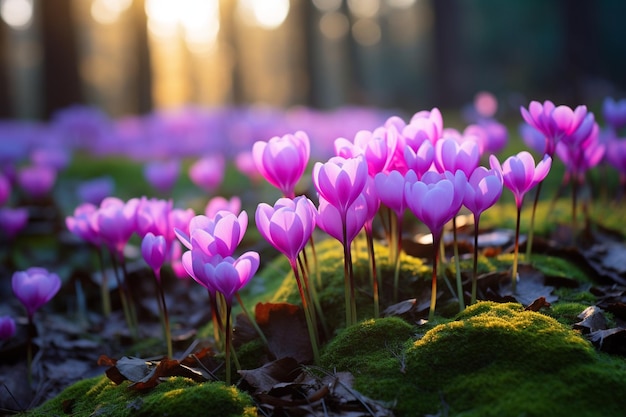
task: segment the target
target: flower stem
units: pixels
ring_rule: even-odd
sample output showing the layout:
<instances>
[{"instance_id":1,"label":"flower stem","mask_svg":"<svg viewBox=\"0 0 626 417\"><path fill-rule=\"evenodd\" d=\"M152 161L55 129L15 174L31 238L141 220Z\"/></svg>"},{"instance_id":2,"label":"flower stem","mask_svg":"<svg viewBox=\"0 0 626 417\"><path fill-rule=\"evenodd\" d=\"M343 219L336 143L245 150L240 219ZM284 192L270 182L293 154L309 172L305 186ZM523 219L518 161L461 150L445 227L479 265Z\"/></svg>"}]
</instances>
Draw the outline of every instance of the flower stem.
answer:
<instances>
[{"instance_id":1,"label":"flower stem","mask_svg":"<svg viewBox=\"0 0 626 417\"><path fill-rule=\"evenodd\" d=\"M577 223L577 204L578 184L578 180L574 174L572 177L572 239L574 243L576 241L577 229L578 228Z\"/></svg>"},{"instance_id":2,"label":"flower stem","mask_svg":"<svg viewBox=\"0 0 626 417\"><path fill-rule=\"evenodd\" d=\"M400 256L402 248L402 216L396 214L395 241L395 245L394 276L394 302L398 301L399 282L400 262Z\"/></svg>"},{"instance_id":3,"label":"flower stem","mask_svg":"<svg viewBox=\"0 0 626 417\"><path fill-rule=\"evenodd\" d=\"M266 346L270 346L269 345L268 341L262 330L258 325L258 324L254 318L250 315L241 298L238 292L235 295L238 302L244 314L248 319L256 331L263 342Z\"/></svg>"},{"instance_id":4,"label":"flower stem","mask_svg":"<svg viewBox=\"0 0 626 417\"><path fill-rule=\"evenodd\" d=\"M219 306L218 306L216 293L209 291L209 300L213 325L213 329L214 337L216 345L220 345L220 333L223 329L219 312Z\"/></svg>"},{"instance_id":5,"label":"flower stem","mask_svg":"<svg viewBox=\"0 0 626 417\"><path fill-rule=\"evenodd\" d=\"M304 289L311 302L309 305L310 311L311 316L314 324L314 328L317 329L317 317L319 316L322 324L322 328L325 335L328 335L328 331L324 315L319 300L315 286L311 284L308 278L308 268L305 267L299 254L298 258L298 262L302 273L302 277L304 285ZM304 254L305 250L300 253Z\"/></svg>"},{"instance_id":6,"label":"flower stem","mask_svg":"<svg viewBox=\"0 0 626 417\"><path fill-rule=\"evenodd\" d=\"M371 228L366 228L366 238L368 253L370 260L369 266L370 278L373 290L374 308L374 318L380 318L379 295L379 279L376 268L375 254L373 241L373 237Z\"/></svg>"},{"instance_id":7,"label":"flower stem","mask_svg":"<svg viewBox=\"0 0 626 417\"><path fill-rule=\"evenodd\" d=\"M135 321L132 317L128 298L128 294L125 281L123 281L119 274L118 263L114 252L112 250L110 253L113 267L118 287L123 310L124 316L132 336L134 340L138 340L138 333L137 329L135 325Z\"/></svg>"},{"instance_id":8,"label":"flower stem","mask_svg":"<svg viewBox=\"0 0 626 417\"><path fill-rule=\"evenodd\" d=\"M311 249L315 271L316 277L316 285L321 288L323 284L322 282L321 273L320 269L314 241L313 236L312 234L309 240L309 245Z\"/></svg>"},{"instance_id":9,"label":"flower stem","mask_svg":"<svg viewBox=\"0 0 626 417\"><path fill-rule=\"evenodd\" d=\"M102 308L103 314L105 318L109 318L111 311L111 307L110 294L108 284L108 275L106 272L104 265L104 260L102 250L102 248L95 246L101 270L101 280L100 287Z\"/></svg>"},{"instance_id":10,"label":"flower stem","mask_svg":"<svg viewBox=\"0 0 626 417\"><path fill-rule=\"evenodd\" d=\"M453 226L453 246L455 265L455 270L457 289L457 294L459 305L459 312L461 312L465 309L463 289L461 275L459 253L457 237L457 227L456 216L452 218Z\"/></svg>"},{"instance_id":11,"label":"flower stem","mask_svg":"<svg viewBox=\"0 0 626 417\"><path fill-rule=\"evenodd\" d=\"M437 236L433 232L433 264L432 271L431 294L431 299L428 320L432 321L434 318L435 309L437 297L437 266L439 259L439 249L441 237Z\"/></svg>"},{"instance_id":12,"label":"flower stem","mask_svg":"<svg viewBox=\"0 0 626 417\"><path fill-rule=\"evenodd\" d=\"M304 310L306 322L314 358L315 364L319 363L319 353L317 336L317 332L313 325L309 304L307 298L308 298L304 291L304 290L298 267L295 260L290 260L291 267L292 267L297 284Z\"/></svg>"},{"instance_id":13,"label":"flower stem","mask_svg":"<svg viewBox=\"0 0 626 417\"><path fill-rule=\"evenodd\" d=\"M166 342L168 358L173 358L173 354L172 341L170 327L169 318L166 305L164 293L161 283L160 271L155 270L155 284L159 295L158 304L160 312L163 331L164 337Z\"/></svg>"},{"instance_id":14,"label":"flower stem","mask_svg":"<svg viewBox=\"0 0 626 417\"><path fill-rule=\"evenodd\" d=\"M534 232L534 227L536 211L543 182L543 180L537 184L536 190L531 217L530 226L528 233L528 236L526 244L526 255L527 259L530 259L532 254L532 248ZM521 211L521 208L517 209Z\"/></svg>"},{"instance_id":15,"label":"flower stem","mask_svg":"<svg viewBox=\"0 0 626 417\"><path fill-rule=\"evenodd\" d=\"M30 314L28 315L27 334L27 378L29 386L32 386L33 379L32 376L32 365L33 353L32 344L33 334L35 329L32 315Z\"/></svg>"},{"instance_id":16,"label":"flower stem","mask_svg":"<svg viewBox=\"0 0 626 417\"><path fill-rule=\"evenodd\" d=\"M479 223L479 216L475 216L474 221L474 246L473 267L472 284L471 295L471 299L470 303L473 304L476 302L477 294L477 280L478 258L478 245Z\"/></svg>"},{"instance_id":17,"label":"flower stem","mask_svg":"<svg viewBox=\"0 0 626 417\"><path fill-rule=\"evenodd\" d=\"M231 316L231 306L227 305L226 311L225 332L225 358L226 366L225 364L226 378L226 385L231 385L231 368L230 363L231 351L230 353L231 345L231 328L230 324Z\"/></svg>"},{"instance_id":18,"label":"flower stem","mask_svg":"<svg viewBox=\"0 0 626 417\"><path fill-rule=\"evenodd\" d=\"M521 212L521 203L517 210L517 216L515 237L514 252L514 257L512 273L512 293L515 294L516 290L516 286L518 271L519 243L520 228Z\"/></svg>"}]
</instances>

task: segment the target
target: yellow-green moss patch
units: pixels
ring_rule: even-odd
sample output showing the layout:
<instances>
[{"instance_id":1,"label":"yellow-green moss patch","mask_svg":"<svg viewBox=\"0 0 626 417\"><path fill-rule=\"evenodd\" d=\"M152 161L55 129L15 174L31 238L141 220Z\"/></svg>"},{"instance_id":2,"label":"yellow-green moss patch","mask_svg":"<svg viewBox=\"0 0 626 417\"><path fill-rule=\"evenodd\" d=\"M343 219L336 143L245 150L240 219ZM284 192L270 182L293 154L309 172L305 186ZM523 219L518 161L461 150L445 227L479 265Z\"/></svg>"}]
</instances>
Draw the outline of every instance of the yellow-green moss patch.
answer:
<instances>
[{"instance_id":1,"label":"yellow-green moss patch","mask_svg":"<svg viewBox=\"0 0 626 417\"><path fill-rule=\"evenodd\" d=\"M126 416L177 417L184 417L197 415L221 417L256 417L256 409L248 395L239 391L234 387L215 382L196 383L188 379L179 377L171 378L164 382L148 393L140 393L129 388L127 382L117 386L105 377L98 377L79 382L66 389L58 396L34 410L29 411L29 416L51 416L72 415L77 417L84 416L101 416L122 417Z\"/></svg>"}]
</instances>

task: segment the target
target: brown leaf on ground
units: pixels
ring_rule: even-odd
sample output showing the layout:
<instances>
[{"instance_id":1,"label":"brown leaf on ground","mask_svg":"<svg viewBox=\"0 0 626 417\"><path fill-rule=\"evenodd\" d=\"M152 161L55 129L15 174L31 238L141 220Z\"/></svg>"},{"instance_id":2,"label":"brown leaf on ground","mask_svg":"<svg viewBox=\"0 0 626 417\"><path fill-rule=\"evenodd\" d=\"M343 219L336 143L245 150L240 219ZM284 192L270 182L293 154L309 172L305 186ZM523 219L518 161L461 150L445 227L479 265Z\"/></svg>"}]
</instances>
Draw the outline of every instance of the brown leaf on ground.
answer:
<instances>
[{"instance_id":1,"label":"brown leaf on ground","mask_svg":"<svg viewBox=\"0 0 626 417\"><path fill-rule=\"evenodd\" d=\"M268 340L268 348L271 353L276 359L287 358L292 358L301 363L308 363L313 359L313 355L306 322L303 311L299 306L287 303L258 303L255 308L255 313L256 321Z\"/></svg>"},{"instance_id":2,"label":"brown leaf on ground","mask_svg":"<svg viewBox=\"0 0 626 417\"><path fill-rule=\"evenodd\" d=\"M542 296L532 302L532 303L525 307L526 312L527 311L532 311L537 312L541 310L543 308L547 308L552 307L550 303L546 301L545 297Z\"/></svg>"},{"instance_id":3,"label":"brown leaf on ground","mask_svg":"<svg viewBox=\"0 0 626 417\"><path fill-rule=\"evenodd\" d=\"M616 354L626 356L626 328L611 328L613 329L599 330L591 333L586 337L600 350L612 354Z\"/></svg>"},{"instance_id":4,"label":"brown leaf on ground","mask_svg":"<svg viewBox=\"0 0 626 417\"><path fill-rule=\"evenodd\" d=\"M110 367L105 372L108 378L118 385L127 379L132 383L130 387L139 391L146 391L152 389L161 382L163 378L175 376L180 376L190 378L196 381L201 382L211 379L212 374L206 367L206 360L210 355L210 349L203 349L195 354L191 354L181 361L174 359L165 358L157 361L149 360L133 357L123 357L117 360L102 354L98 360L98 365Z\"/></svg>"},{"instance_id":5,"label":"brown leaf on ground","mask_svg":"<svg viewBox=\"0 0 626 417\"><path fill-rule=\"evenodd\" d=\"M251 387L250 391L255 394L267 393L274 388L278 383L291 382L302 372L300 366L295 359L286 357L268 363L259 368L248 370L241 370L239 373L245 382Z\"/></svg>"},{"instance_id":6,"label":"brown leaf on ground","mask_svg":"<svg viewBox=\"0 0 626 417\"><path fill-rule=\"evenodd\" d=\"M602 309L596 306L590 306L577 316L581 321L573 325L573 328L580 330L584 334L591 333L595 332L599 330L603 330L607 329L607 322Z\"/></svg>"}]
</instances>

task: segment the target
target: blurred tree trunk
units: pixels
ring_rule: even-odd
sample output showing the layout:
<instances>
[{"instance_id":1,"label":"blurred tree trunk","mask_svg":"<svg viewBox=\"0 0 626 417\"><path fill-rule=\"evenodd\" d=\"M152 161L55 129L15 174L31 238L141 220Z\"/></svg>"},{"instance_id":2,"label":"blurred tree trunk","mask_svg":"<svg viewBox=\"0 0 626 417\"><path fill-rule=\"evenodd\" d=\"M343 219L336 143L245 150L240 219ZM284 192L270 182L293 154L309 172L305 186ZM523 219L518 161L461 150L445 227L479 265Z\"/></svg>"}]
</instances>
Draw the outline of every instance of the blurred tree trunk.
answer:
<instances>
[{"instance_id":1,"label":"blurred tree trunk","mask_svg":"<svg viewBox=\"0 0 626 417\"><path fill-rule=\"evenodd\" d=\"M460 24L459 6L457 0L433 0L432 4L434 15L434 60L435 64L434 75L436 89L432 93L438 106L453 106L457 105L457 95L455 75L460 62L459 51L463 45L458 35Z\"/></svg>"},{"instance_id":2,"label":"blurred tree trunk","mask_svg":"<svg viewBox=\"0 0 626 417\"><path fill-rule=\"evenodd\" d=\"M72 13L71 0L56 0L54 1L41 1L39 4L41 8L41 37L44 61L43 66L44 104L44 117L49 118L55 111L72 105L84 103L79 74L79 67L74 20Z\"/></svg>"},{"instance_id":3,"label":"blurred tree trunk","mask_svg":"<svg viewBox=\"0 0 626 417\"><path fill-rule=\"evenodd\" d=\"M152 94L152 85L150 52L148 44L147 17L145 10L145 0L134 0L132 11L135 29L135 41L137 57L137 62L135 78L136 79L137 113L142 114L148 113L153 109Z\"/></svg>"},{"instance_id":4,"label":"blurred tree trunk","mask_svg":"<svg viewBox=\"0 0 626 417\"><path fill-rule=\"evenodd\" d=\"M9 86L9 67L10 63L7 58L7 45L8 39L7 32L8 28L6 26L0 29L0 56L4 57L0 61L0 118L8 118L16 116L12 112L11 104L10 102L11 92Z\"/></svg>"}]
</instances>

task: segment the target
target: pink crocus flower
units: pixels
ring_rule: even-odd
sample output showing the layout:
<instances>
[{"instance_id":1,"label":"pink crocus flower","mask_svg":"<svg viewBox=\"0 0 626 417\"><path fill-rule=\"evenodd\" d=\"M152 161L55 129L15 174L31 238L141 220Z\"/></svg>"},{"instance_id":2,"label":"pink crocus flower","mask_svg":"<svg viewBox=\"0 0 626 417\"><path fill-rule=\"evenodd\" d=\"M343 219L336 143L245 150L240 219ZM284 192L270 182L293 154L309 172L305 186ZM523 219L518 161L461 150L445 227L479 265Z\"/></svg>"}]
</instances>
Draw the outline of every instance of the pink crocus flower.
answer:
<instances>
[{"instance_id":1,"label":"pink crocus flower","mask_svg":"<svg viewBox=\"0 0 626 417\"><path fill-rule=\"evenodd\" d=\"M5 340L9 339L15 335L16 331L16 325L15 321L12 317L8 316L0 316L0 340Z\"/></svg>"},{"instance_id":2,"label":"pink crocus flower","mask_svg":"<svg viewBox=\"0 0 626 417\"><path fill-rule=\"evenodd\" d=\"M490 170L484 167L480 166L473 171L468 180L464 196L463 204L472 212L476 223L482 212L494 205L500 198L503 188L503 180L501 172L493 169Z\"/></svg>"},{"instance_id":3,"label":"pink crocus flower","mask_svg":"<svg viewBox=\"0 0 626 417\"><path fill-rule=\"evenodd\" d=\"M180 174L181 166L180 161L176 159L170 159L172 160L158 161L151 161L145 164L143 171L143 175L149 184L160 193L164 194L169 193L175 184Z\"/></svg>"},{"instance_id":4,"label":"pink crocus flower","mask_svg":"<svg viewBox=\"0 0 626 417\"><path fill-rule=\"evenodd\" d=\"M299 253L303 250L310 238L316 225L316 209L312 202L305 196L299 196L294 199L282 198L278 199L273 207L265 203L260 203L257 207L255 217L256 225L261 235L275 248L286 256L291 263L295 263Z\"/></svg>"},{"instance_id":5,"label":"pink crocus flower","mask_svg":"<svg viewBox=\"0 0 626 417\"><path fill-rule=\"evenodd\" d=\"M61 281L58 275L50 272L44 268L36 267L31 267L24 271L18 271L13 274L12 279L12 288L15 295L26 308L29 319L32 319L34 312L51 300L59 290L61 286Z\"/></svg>"},{"instance_id":6,"label":"pink crocus flower","mask_svg":"<svg viewBox=\"0 0 626 417\"><path fill-rule=\"evenodd\" d=\"M225 169L225 160L223 155L219 154L216 154L204 157L195 162L189 169L189 177L194 184L206 191L210 192L221 185L224 177Z\"/></svg>"},{"instance_id":7,"label":"pink crocus flower","mask_svg":"<svg viewBox=\"0 0 626 417\"><path fill-rule=\"evenodd\" d=\"M313 179L314 185L320 196L338 209L340 213L345 214L350 206L358 197L362 192L366 184L368 176L368 170L366 160L361 156L353 158L332 157L325 163L315 163L313 170Z\"/></svg>"},{"instance_id":8,"label":"pink crocus flower","mask_svg":"<svg viewBox=\"0 0 626 417\"><path fill-rule=\"evenodd\" d=\"M546 100L543 104L533 100L529 105L528 110L520 106L521 115L525 121L543 134L545 138L545 146L544 153L552 157L556 149L556 145L564 136L573 134L579 127L583 121L587 113L587 106L578 106L573 110L569 107L564 105L556 106L550 101Z\"/></svg>"},{"instance_id":9,"label":"pink crocus flower","mask_svg":"<svg viewBox=\"0 0 626 417\"><path fill-rule=\"evenodd\" d=\"M26 227L29 219L29 214L27 208L20 208L0 207L0 230L7 238L12 239L22 230Z\"/></svg>"},{"instance_id":10,"label":"pink crocus flower","mask_svg":"<svg viewBox=\"0 0 626 417\"><path fill-rule=\"evenodd\" d=\"M310 155L310 143L309 138L305 132L298 131L293 134L288 134L281 137L277 136L273 137L267 141L258 141L253 144L252 155L257 168L260 173L268 182L281 191L284 197L293 198L295 195L295 186L302 176L307 166Z\"/></svg>"},{"instance_id":11,"label":"pink crocus flower","mask_svg":"<svg viewBox=\"0 0 626 417\"><path fill-rule=\"evenodd\" d=\"M154 272L157 281L160 281L160 271L168 255L168 244L164 236L160 235L155 235L151 232L149 232L142 238L141 249L142 257Z\"/></svg>"},{"instance_id":12,"label":"pink crocus flower","mask_svg":"<svg viewBox=\"0 0 626 417\"><path fill-rule=\"evenodd\" d=\"M45 196L50 192L56 181L57 173L55 169L51 167L42 165L31 165L33 166L24 167L19 170L17 176L17 182L24 192L33 198L40 198Z\"/></svg>"},{"instance_id":13,"label":"pink crocus flower","mask_svg":"<svg viewBox=\"0 0 626 417\"><path fill-rule=\"evenodd\" d=\"M431 167L435 158L435 148L429 140L426 140L421 143L417 149L415 149L411 146L406 146L404 150L404 158L408 169L414 171L417 175L420 179L424 173L431 169Z\"/></svg>"},{"instance_id":14,"label":"pink crocus flower","mask_svg":"<svg viewBox=\"0 0 626 417\"><path fill-rule=\"evenodd\" d=\"M355 134L354 141L351 142L344 138L337 138L334 143L336 155L345 158L350 158L357 157L361 155L365 158L368 166L368 172L370 176L375 176L376 174L387 170L392 160L397 144L399 134L396 128L392 126L391 128L380 127L371 132L366 130L359 131Z\"/></svg>"},{"instance_id":15,"label":"pink crocus flower","mask_svg":"<svg viewBox=\"0 0 626 417\"><path fill-rule=\"evenodd\" d=\"M239 171L245 175L254 183L256 183L263 178L257 167L255 162L251 151L242 151L235 156L234 163L236 167Z\"/></svg>"},{"instance_id":16,"label":"pink crocus flower","mask_svg":"<svg viewBox=\"0 0 626 417\"><path fill-rule=\"evenodd\" d=\"M229 199L227 199L221 196L214 196L207 204L205 210L205 215L210 218L215 216L219 211L225 210L237 215L241 212L241 200L238 196L234 196Z\"/></svg>"},{"instance_id":17,"label":"pink crocus flower","mask_svg":"<svg viewBox=\"0 0 626 417\"><path fill-rule=\"evenodd\" d=\"M529 152L523 151L515 155L508 158L501 164L494 155L490 155L490 164L492 169L495 169L502 173L504 184L514 195L517 207L521 208L525 194L533 188L547 176L551 168L552 158L546 154L540 162L535 166L535 162L532 156Z\"/></svg>"}]
</instances>

